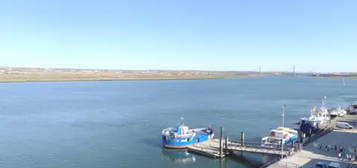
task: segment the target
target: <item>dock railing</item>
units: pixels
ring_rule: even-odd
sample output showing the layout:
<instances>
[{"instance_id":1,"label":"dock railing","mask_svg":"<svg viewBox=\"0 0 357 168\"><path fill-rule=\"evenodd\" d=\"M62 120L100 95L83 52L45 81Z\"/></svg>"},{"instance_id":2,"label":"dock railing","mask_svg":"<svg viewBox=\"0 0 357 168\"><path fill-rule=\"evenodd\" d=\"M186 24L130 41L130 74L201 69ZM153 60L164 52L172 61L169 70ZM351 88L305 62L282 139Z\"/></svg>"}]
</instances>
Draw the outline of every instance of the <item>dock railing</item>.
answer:
<instances>
[{"instance_id":1,"label":"dock railing","mask_svg":"<svg viewBox=\"0 0 357 168\"><path fill-rule=\"evenodd\" d=\"M231 140L228 142L228 146L232 146L247 147L251 147L265 149L272 149L279 150L281 149L281 145L262 145L262 143L260 142L246 142L243 144L242 145L239 141ZM291 145L284 145L284 151L289 151L295 148Z\"/></svg>"}]
</instances>

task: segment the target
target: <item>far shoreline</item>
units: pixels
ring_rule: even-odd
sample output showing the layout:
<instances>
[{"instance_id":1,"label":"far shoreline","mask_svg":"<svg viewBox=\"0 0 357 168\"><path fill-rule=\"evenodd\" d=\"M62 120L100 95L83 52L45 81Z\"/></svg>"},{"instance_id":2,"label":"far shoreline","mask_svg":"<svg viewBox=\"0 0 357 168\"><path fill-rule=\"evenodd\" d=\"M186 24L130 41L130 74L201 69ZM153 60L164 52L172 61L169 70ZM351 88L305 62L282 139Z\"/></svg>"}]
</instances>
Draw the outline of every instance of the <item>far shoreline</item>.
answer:
<instances>
[{"instance_id":1,"label":"far shoreline","mask_svg":"<svg viewBox=\"0 0 357 168\"><path fill-rule=\"evenodd\" d=\"M177 81L175 80L180 81L186 80L190 81L199 80L210 80L227 79L231 79L250 78L256 78L265 77L263 76L243 76L239 77L226 77L206 78L159 78L155 79L151 78L145 79L82 79L77 79L79 80L74 79L66 80L68 79L58 80L15 80L4 81L0 80L0 83L27 83L54 82L99 82L118 81Z\"/></svg>"},{"instance_id":2,"label":"far shoreline","mask_svg":"<svg viewBox=\"0 0 357 168\"><path fill-rule=\"evenodd\" d=\"M272 76L308 77L317 78L346 78L357 79L357 73L309 73L275 72L238 71L215 71L193 70L117 70L95 69L80 69L58 68L35 68L13 67L0 67L0 83L15 83L38 82L69 82L92 81L152 81L175 80L201 80L224 79L249 78Z\"/></svg>"},{"instance_id":3,"label":"far shoreline","mask_svg":"<svg viewBox=\"0 0 357 168\"><path fill-rule=\"evenodd\" d=\"M75 69L53 68L33 68L11 67L0 67L0 83L21 82L54 82L77 81L141 81L164 80L198 80L215 79L234 78L251 77L262 76L263 74L255 72L227 71L211 71L189 70L116 70L94 69Z\"/></svg>"}]
</instances>

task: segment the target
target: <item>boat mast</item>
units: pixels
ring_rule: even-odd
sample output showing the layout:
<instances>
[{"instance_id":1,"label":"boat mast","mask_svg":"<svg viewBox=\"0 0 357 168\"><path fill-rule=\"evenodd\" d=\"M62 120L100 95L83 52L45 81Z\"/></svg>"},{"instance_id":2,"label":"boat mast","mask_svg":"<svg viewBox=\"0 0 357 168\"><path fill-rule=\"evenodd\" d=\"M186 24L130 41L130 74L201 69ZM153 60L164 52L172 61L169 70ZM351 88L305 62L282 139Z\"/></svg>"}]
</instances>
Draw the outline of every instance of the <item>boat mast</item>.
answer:
<instances>
[{"instance_id":1,"label":"boat mast","mask_svg":"<svg viewBox=\"0 0 357 168\"><path fill-rule=\"evenodd\" d=\"M259 66L259 73L260 75L262 71L261 70L261 66Z\"/></svg>"},{"instance_id":2,"label":"boat mast","mask_svg":"<svg viewBox=\"0 0 357 168\"><path fill-rule=\"evenodd\" d=\"M183 125L184 125L184 121L183 123L184 117L181 116L180 119L180 123L178 124Z\"/></svg>"},{"instance_id":3,"label":"boat mast","mask_svg":"<svg viewBox=\"0 0 357 168\"><path fill-rule=\"evenodd\" d=\"M326 103L325 102L327 98L327 96L324 96L322 100L322 106L324 107Z\"/></svg>"}]
</instances>

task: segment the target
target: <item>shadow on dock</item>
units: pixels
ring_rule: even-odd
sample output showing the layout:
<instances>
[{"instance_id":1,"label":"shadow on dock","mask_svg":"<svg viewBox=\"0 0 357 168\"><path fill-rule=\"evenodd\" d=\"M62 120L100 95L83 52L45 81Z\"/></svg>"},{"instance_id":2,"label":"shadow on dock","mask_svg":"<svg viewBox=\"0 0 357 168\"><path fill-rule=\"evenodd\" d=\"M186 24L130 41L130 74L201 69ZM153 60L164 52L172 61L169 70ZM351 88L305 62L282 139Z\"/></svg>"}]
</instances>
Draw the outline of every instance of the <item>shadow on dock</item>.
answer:
<instances>
[{"instance_id":1,"label":"shadow on dock","mask_svg":"<svg viewBox=\"0 0 357 168\"><path fill-rule=\"evenodd\" d=\"M229 157L232 159L239 160L237 161L243 162L251 167L256 167L258 168L265 167L264 165L269 162L273 160L279 160L280 157L272 155L261 154L248 152L233 152L231 156Z\"/></svg>"}]
</instances>

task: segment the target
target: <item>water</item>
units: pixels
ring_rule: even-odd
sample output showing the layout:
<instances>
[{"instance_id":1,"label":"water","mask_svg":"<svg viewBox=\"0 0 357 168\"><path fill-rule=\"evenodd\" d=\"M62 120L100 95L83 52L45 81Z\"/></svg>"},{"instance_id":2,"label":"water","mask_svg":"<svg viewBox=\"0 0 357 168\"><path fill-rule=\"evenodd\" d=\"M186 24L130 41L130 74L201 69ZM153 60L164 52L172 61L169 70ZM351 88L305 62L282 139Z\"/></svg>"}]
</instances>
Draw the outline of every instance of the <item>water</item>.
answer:
<instances>
[{"instance_id":1,"label":"water","mask_svg":"<svg viewBox=\"0 0 357 168\"><path fill-rule=\"evenodd\" d=\"M268 157L252 154L245 154L244 159L239 156L221 161L191 154L162 150L161 145L161 129L168 127L175 126L182 115L185 119L185 123L192 127L202 127L211 126L217 130L220 126L224 126L225 134L232 138L238 139L241 131L245 131L248 141L257 141L271 129L281 124L281 106L286 103L286 125L292 126L300 117L307 116L311 107L320 104L322 97L327 96L327 106L346 106L357 99L357 80L345 79L346 87L339 78L315 78L265 77L263 78L254 78L203 80L141 81L76 82L45 82L23 83L0 83L0 168L16 168L20 167L35 168L75 168L79 167L94 168L157 167L196 167L239 167L244 168L255 167L260 163L266 161Z\"/></svg>"}]
</instances>

